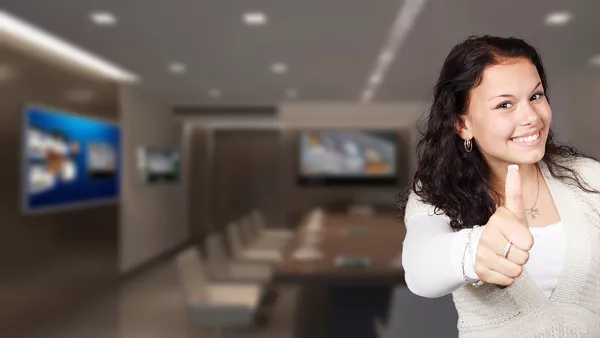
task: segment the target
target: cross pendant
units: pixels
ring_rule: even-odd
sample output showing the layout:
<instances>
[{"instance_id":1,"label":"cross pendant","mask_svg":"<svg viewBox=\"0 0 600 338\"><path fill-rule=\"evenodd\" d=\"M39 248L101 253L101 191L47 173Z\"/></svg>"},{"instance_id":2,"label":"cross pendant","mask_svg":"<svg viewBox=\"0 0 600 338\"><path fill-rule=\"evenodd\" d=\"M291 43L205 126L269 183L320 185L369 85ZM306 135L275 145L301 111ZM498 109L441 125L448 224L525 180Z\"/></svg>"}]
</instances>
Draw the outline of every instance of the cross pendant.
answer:
<instances>
[{"instance_id":1,"label":"cross pendant","mask_svg":"<svg viewBox=\"0 0 600 338\"><path fill-rule=\"evenodd\" d=\"M540 215L539 212L540 211L536 208L530 208L532 209L527 209L526 212L530 217L534 219Z\"/></svg>"}]
</instances>

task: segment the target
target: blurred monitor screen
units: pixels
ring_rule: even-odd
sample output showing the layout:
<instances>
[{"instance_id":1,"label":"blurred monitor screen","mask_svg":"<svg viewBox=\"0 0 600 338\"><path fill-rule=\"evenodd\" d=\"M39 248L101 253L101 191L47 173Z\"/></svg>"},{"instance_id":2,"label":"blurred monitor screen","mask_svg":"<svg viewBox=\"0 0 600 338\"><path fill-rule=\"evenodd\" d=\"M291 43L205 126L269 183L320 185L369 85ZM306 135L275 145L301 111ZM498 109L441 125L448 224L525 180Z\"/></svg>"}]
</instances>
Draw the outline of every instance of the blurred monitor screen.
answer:
<instances>
[{"instance_id":1,"label":"blurred monitor screen","mask_svg":"<svg viewBox=\"0 0 600 338\"><path fill-rule=\"evenodd\" d=\"M397 175L397 133L393 131L358 131L349 130L345 131L306 131L300 133L299 183L304 184L395 184Z\"/></svg>"},{"instance_id":2,"label":"blurred monitor screen","mask_svg":"<svg viewBox=\"0 0 600 338\"><path fill-rule=\"evenodd\" d=\"M178 182L180 175L180 155L177 151L165 149L143 148L138 148L138 170L142 181L146 183L167 182Z\"/></svg>"},{"instance_id":3,"label":"blurred monitor screen","mask_svg":"<svg viewBox=\"0 0 600 338\"><path fill-rule=\"evenodd\" d=\"M27 213L112 201L119 197L119 182L120 130L118 125L45 108L28 106L25 110L23 120L23 209Z\"/></svg>"}]
</instances>

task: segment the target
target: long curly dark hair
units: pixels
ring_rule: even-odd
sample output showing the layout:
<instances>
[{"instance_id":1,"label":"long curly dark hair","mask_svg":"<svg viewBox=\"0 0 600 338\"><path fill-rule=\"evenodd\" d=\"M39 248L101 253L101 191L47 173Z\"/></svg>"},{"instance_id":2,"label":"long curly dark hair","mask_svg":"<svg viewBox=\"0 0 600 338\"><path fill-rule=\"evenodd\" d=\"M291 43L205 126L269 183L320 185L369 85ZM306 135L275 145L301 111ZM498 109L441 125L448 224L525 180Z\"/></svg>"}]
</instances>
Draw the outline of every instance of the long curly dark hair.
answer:
<instances>
[{"instance_id":1,"label":"long curly dark hair","mask_svg":"<svg viewBox=\"0 0 600 338\"><path fill-rule=\"evenodd\" d=\"M416 173L411 183L398 197L398 216L404 217L407 201L411 192L415 192L423 202L435 206L436 213L443 212L451 220L450 225L455 231L466 228L471 228L477 224L486 224L496 209L496 201L501 199L501 195L491 187L491 171L478 148L474 144L472 152L465 152L463 141L456 133L456 123L459 116L466 113L470 90L479 85L485 68L515 58L526 58L537 68L546 96L548 91L546 74L540 57L535 48L521 39L487 36L473 36L455 46L450 52L445 61L433 93L433 102L426 118L426 131L422 132L417 144L417 155L418 165ZM556 144L552 130L550 130L543 159L553 177L576 184L585 192L599 193L585 184L579 174L568 166L564 159L575 157L587 157L572 147Z\"/></svg>"}]
</instances>

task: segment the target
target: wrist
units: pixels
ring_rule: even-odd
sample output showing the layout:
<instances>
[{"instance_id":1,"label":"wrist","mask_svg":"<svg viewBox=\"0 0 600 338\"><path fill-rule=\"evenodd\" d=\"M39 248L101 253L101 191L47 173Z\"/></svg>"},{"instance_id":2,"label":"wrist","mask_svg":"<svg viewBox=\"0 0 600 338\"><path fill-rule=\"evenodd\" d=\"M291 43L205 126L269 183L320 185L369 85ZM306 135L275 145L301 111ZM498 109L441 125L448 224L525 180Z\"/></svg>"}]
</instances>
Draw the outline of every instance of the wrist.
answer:
<instances>
[{"instance_id":1,"label":"wrist","mask_svg":"<svg viewBox=\"0 0 600 338\"><path fill-rule=\"evenodd\" d=\"M479 286L483 284L483 283L477 275L474 268L475 267L477 250L482 231L484 230L485 226L476 226L471 229L469 233L467 242L464 250L462 264L463 274L463 278L466 282L471 284L475 286Z\"/></svg>"}]
</instances>

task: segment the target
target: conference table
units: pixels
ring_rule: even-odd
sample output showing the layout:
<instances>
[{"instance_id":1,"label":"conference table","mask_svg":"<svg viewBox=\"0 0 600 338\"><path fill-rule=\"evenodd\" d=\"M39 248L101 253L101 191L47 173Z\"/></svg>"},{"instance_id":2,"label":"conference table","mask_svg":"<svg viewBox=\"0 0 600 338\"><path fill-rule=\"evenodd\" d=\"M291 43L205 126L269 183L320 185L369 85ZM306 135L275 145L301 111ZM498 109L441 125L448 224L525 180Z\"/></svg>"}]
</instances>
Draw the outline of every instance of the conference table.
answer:
<instances>
[{"instance_id":1,"label":"conference table","mask_svg":"<svg viewBox=\"0 0 600 338\"><path fill-rule=\"evenodd\" d=\"M275 277L278 282L296 284L300 290L296 321L295 336L317 338L324 337L358 337L365 338L374 337L373 317L385 317L392 289L395 285L404 283L403 271L400 264L403 239L405 235L405 228L401 221L393 213L368 216L335 213L324 214L320 225L316 230L309 217L304 218L289 246L285 249L283 261L275 267ZM299 254L305 247L310 247L309 252L317 252L319 256L306 258Z\"/></svg>"}]
</instances>

